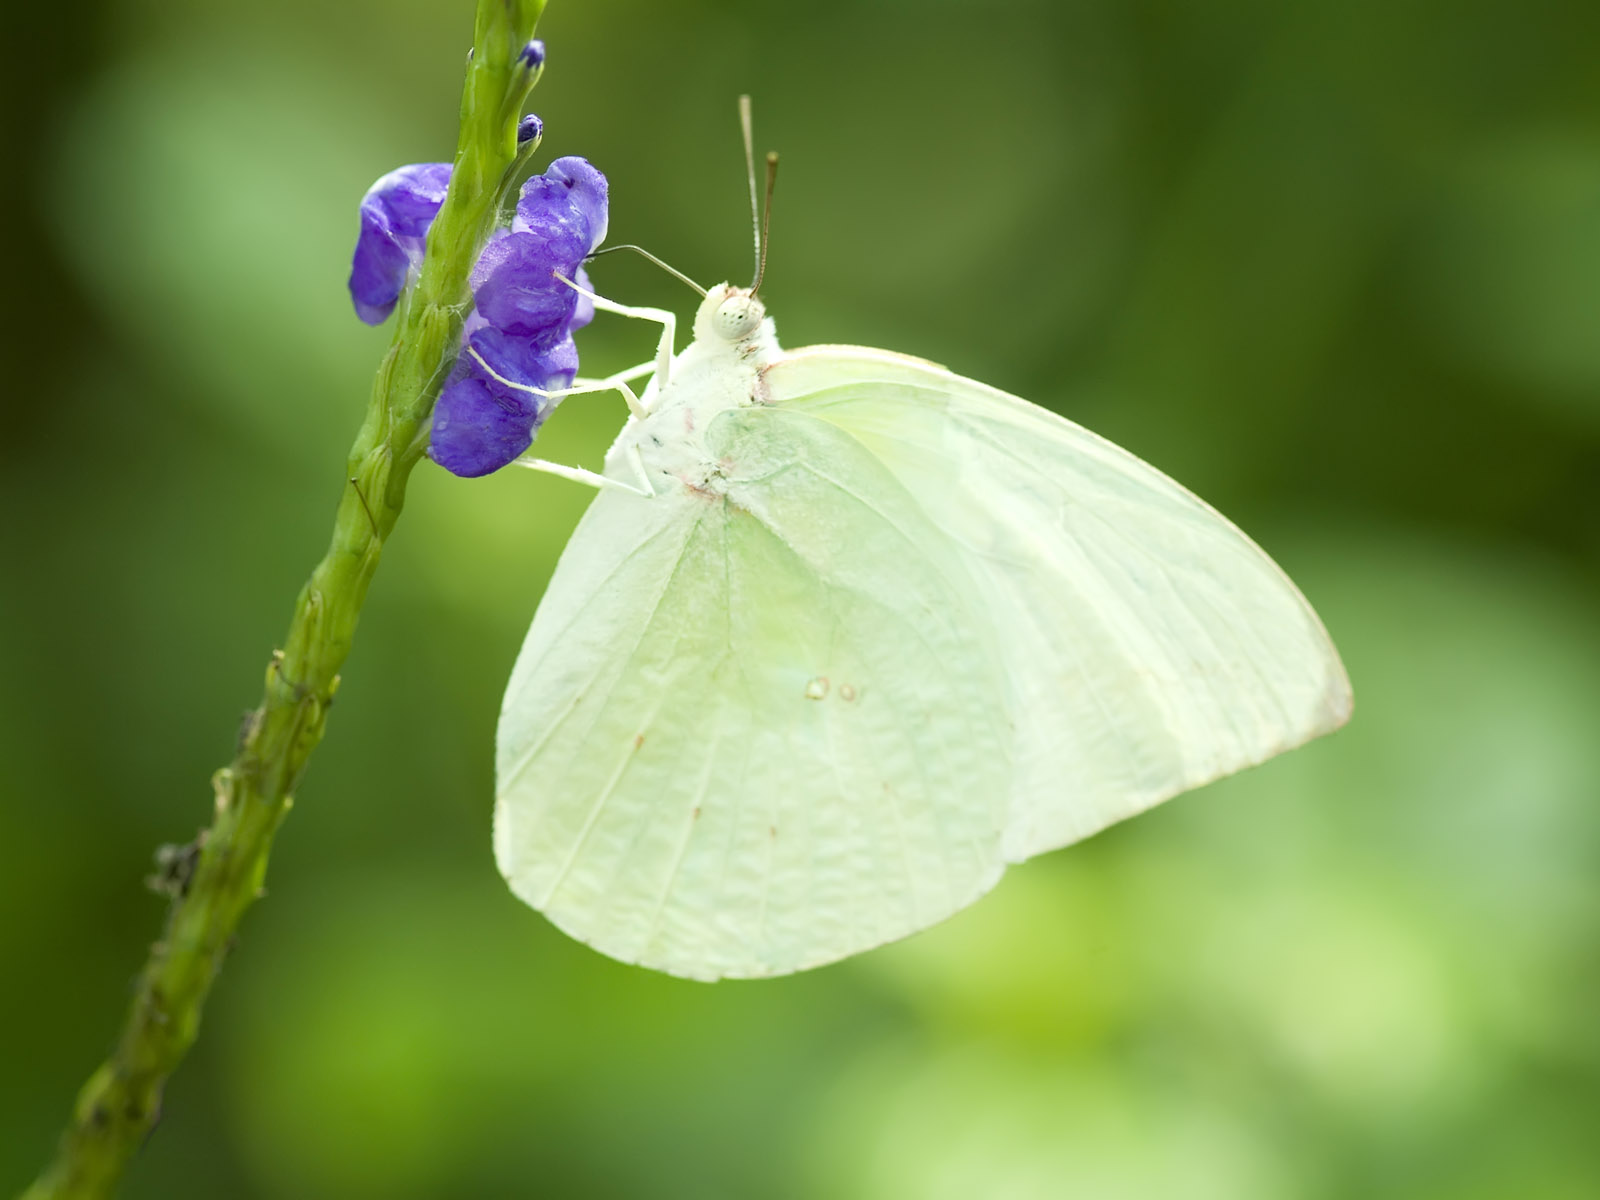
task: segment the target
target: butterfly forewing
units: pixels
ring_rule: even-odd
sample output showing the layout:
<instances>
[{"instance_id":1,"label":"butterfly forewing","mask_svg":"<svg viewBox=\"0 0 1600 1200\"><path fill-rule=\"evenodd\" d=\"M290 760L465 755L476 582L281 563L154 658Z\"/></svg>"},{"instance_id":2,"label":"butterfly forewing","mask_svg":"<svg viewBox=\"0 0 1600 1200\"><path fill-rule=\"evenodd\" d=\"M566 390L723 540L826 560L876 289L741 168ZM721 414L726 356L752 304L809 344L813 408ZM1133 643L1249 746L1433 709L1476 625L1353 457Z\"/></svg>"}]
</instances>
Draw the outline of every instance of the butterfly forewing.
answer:
<instances>
[{"instance_id":1,"label":"butterfly forewing","mask_svg":"<svg viewBox=\"0 0 1600 1200\"><path fill-rule=\"evenodd\" d=\"M1054 414L921 361L880 351L843 347L815 347L785 356L767 369L763 381L774 406L823 419L851 435L900 481L932 523L946 532L975 580L994 623L1017 732L1006 854L1013 861L1069 843L1173 795L1261 760L1343 724L1350 710L1349 682L1318 618L1283 572L1231 523L1148 464Z\"/></svg>"}]
</instances>

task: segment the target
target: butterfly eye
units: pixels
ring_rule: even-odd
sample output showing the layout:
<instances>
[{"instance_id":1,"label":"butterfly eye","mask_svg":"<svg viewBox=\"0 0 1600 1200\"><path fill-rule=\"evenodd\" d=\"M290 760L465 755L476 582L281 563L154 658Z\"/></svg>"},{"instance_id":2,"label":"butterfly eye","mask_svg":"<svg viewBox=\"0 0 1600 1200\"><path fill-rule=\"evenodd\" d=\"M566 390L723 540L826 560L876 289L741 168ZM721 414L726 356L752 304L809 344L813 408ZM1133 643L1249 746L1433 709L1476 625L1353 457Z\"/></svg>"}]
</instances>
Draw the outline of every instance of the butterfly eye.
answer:
<instances>
[{"instance_id":1,"label":"butterfly eye","mask_svg":"<svg viewBox=\"0 0 1600 1200\"><path fill-rule=\"evenodd\" d=\"M750 334L760 323L762 316L761 307L748 296L734 295L727 298L717 308L714 318L714 328L720 336L730 341L738 340Z\"/></svg>"}]
</instances>

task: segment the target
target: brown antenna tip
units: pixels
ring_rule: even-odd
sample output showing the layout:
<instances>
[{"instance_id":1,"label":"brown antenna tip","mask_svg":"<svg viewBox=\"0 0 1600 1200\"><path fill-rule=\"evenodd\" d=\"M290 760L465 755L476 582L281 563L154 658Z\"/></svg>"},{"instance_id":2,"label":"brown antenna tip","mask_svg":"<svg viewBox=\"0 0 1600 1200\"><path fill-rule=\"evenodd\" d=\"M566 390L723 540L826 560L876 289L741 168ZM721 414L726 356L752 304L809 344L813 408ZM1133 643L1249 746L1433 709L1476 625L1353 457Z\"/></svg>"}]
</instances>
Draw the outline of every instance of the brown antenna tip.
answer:
<instances>
[{"instance_id":1,"label":"brown antenna tip","mask_svg":"<svg viewBox=\"0 0 1600 1200\"><path fill-rule=\"evenodd\" d=\"M770 232L772 202L779 159L778 153L770 150L765 156L766 170L765 193L763 205L760 238L760 249L757 276L751 290L753 294L758 291L765 273Z\"/></svg>"}]
</instances>

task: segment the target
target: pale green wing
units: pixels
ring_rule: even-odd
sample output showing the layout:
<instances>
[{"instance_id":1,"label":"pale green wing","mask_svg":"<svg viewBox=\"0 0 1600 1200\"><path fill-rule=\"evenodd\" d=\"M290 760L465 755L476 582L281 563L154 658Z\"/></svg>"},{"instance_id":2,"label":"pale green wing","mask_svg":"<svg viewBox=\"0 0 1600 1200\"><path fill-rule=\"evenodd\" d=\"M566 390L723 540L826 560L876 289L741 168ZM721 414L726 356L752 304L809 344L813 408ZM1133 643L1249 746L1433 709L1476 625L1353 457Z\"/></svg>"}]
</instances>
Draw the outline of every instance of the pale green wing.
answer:
<instances>
[{"instance_id":1,"label":"pale green wing","mask_svg":"<svg viewBox=\"0 0 1600 1200\"><path fill-rule=\"evenodd\" d=\"M1175 794L1260 761L1342 725L1351 710L1350 687L1335 649L1308 602L1269 557L1221 515L1148 464L1060 416L920 360L864 348L819 346L789 354L765 371L766 399L777 407L822 418L857 438L913 494L928 517L951 536L981 587L999 634L1017 734L1012 802L1004 850L1011 861L1070 843Z\"/></svg>"},{"instance_id":2,"label":"pale green wing","mask_svg":"<svg viewBox=\"0 0 1600 1200\"><path fill-rule=\"evenodd\" d=\"M597 498L563 554L514 671L499 726L495 846L498 863L516 893L574 936L620 959L698 978L776 974L821 964L918 930L968 904L999 878L1010 767L1003 689L974 587L953 549L891 475L848 435L810 417L749 409L721 414L707 434L724 474L715 488L644 499L608 491Z\"/></svg>"}]
</instances>

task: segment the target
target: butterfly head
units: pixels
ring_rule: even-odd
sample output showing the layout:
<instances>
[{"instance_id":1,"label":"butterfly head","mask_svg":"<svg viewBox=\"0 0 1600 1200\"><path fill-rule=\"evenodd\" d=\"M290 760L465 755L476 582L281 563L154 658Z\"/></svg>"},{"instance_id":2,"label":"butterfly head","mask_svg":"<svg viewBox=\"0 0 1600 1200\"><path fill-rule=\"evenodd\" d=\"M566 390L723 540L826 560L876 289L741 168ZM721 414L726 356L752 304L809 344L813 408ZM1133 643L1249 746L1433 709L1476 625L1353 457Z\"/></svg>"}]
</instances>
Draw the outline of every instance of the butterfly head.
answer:
<instances>
[{"instance_id":1,"label":"butterfly head","mask_svg":"<svg viewBox=\"0 0 1600 1200\"><path fill-rule=\"evenodd\" d=\"M724 283L710 289L697 314L695 324L695 338L714 344L741 346L754 342L759 337L766 319L764 306L751 290Z\"/></svg>"}]
</instances>

